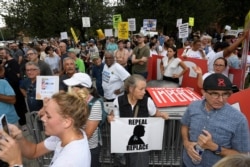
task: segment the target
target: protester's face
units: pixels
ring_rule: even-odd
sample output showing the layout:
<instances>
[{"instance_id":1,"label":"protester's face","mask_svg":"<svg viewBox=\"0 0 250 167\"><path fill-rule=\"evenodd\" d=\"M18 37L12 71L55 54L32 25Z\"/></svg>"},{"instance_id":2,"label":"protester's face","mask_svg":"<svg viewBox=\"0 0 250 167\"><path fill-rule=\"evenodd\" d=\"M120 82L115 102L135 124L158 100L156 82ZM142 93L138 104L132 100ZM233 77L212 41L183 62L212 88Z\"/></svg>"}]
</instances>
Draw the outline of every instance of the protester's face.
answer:
<instances>
[{"instance_id":1,"label":"protester's face","mask_svg":"<svg viewBox=\"0 0 250 167\"><path fill-rule=\"evenodd\" d=\"M124 43L123 42L119 42L118 45L118 46L120 49L124 48Z\"/></svg>"},{"instance_id":2,"label":"protester's face","mask_svg":"<svg viewBox=\"0 0 250 167\"><path fill-rule=\"evenodd\" d=\"M44 124L45 130L45 134L47 135L60 136L60 135L63 131L65 128L65 124L66 118L59 114L60 110L60 108L58 104L57 104L55 100L51 99L50 99L45 107L45 113L43 117L42 116L42 120Z\"/></svg>"},{"instance_id":3,"label":"protester's face","mask_svg":"<svg viewBox=\"0 0 250 167\"><path fill-rule=\"evenodd\" d=\"M27 57L29 61L36 62L38 59L38 54L33 52L33 50L29 50L26 55L27 55Z\"/></svg>"},{"instance_id":4,"label":"protester's face","mask_svg":"<svg viewBox=\"0 0 250 167\"><path fill-rule=\"evenodd\" d=\"M144 37L138 36L136 36L136 37L138 44L144 43Z\"/></svg>"},{"instance_id":5,"label":"protester's face","mask_svg":"<svg viewBox=\"0 0 250 167\"><path fill-rule=\"evenodd\" d=\"M26 65L26 67L25 68L27 77L31 79L35 79L37 75L38 76L40 73L40 71L36 66L32 65Z\"/></svg>"},{"instance_id":6,"label":"protester's face","mask_svg":"<svg viewBox=\"0 0 250 167\"><path fill-rule=\"evenodd\" d=\"M102 62L101 59L102 58L95 58L93 61L94 65L99 66L100 66Z\"/></svg>"},{"instance_id":7,"label":"protester's face","mask_svg":"<svg viewBox=\"0 0 250 167\"><path fill-rule=\"evenodd\" d=\"M105 62L107 66L112 66L110 65L114 64L114 56L113 56L110 54L106 54L105 57Z\"/></svg>"},{"instance_id":8,"label":"protester's face","mask_svg":"<svg viewBox=\"0 0 250 167\"><path fill-rule=\"evenodd\" d=\"M172 48L168 48L167 51L167 56L170 58L174 57L175 53L175 52Z\"/></svg>"},{"instance_id":9,"label":"protester's face","mask_svg":"<svg viewBox=\"0 0 250 167\"><path fill-rule=\"evenodd\" d=\"M225 69L226 68L225 63L222 59L219 59L215 61L213 65L214 71L216 73L222 73Z\"/></svg>"},{"instance_id":10,"label":"protester's face","mask_svg":"<svg viewBox=\"0 0 250 167\"><path fill-rule=\"evenodd\" d=\"M18 48L17 44L14 43L10 45L10 49L13 50L17 50Z\"/></svg>"},{"instance_id":11,"label":"protester's face","mask_svg":"<svg viewBox=\"0 0 250 167\"><path fill-rule=\"evenodd\" d=\"M0 58L5 59L7 59L7 55L5 50L0 50Z\"/></svg>"},{"instance_id":12,"label":"protester's face","mask_svg":"<svg viewBox=\"0 0 250 167\"><path fill-rule=\"evenodd\" d=\"M197 43L193 44L193 50L195 50L195 51L200 49L201 47L201 42L195 42Z\"/></svg>"},{"instance_id":13,"label":"protester's face","mask_svg":"<svg viewBox=\"0 0 250 167\"><path fill-rule=\"evenodd\" d=\"M62 53L66 53L66 44L63 42L62 41L59 45L60 50Z\"/></svg>"},{"instance_id":14,"label":"protester's face","mask_svg":"<svg viewBox=\"0 0 250 167\"><path fill-rule=\"evenodd\" d=\"M70 60L66 60L64 63L64 69L67 74L74 74L75 72L75 64L73 60L69 59Z\"/></svg>"},{"instance_id":15,"label":"protester's face","mask_svg":"<svg viewBox=\"0 0 250 167\"><path fill-rule=\"evenodd\" d=\"M128 93L131 93L134 98L138 100L143 98L146 92L145 89L146 91L146 82L144 81L137 81L136 85L133 89L133 87L130 88L130 92Z\"/></svg>"},{"instance_id":16,"label":"protester's face","mask_svg":"<svg viewBox=\"0 0 250 167\"><path fill-rule=\"evenodd\" d=\"M126 47L129 48L131 47L131 43L129 42L127 42Z\"/></svg>"},{"instance_id":17,"label":"protester's face","mask_svg":"<svg viewBox=\"0 0 250 167\"><path fill-rule=\"evenodd\" d=\"M74 59L75 57L76 59L76 54L72 52L68 52L68 56Z\"/></svg>"},{"instance_id":18,"label":"protester's face","mask_svg":"<svg viewBox=\"0 0 250 167\"><path fill-rule=\"evenodd\" d=\"M223 90L207 90L207 92L206 90L204 94L206 101L206 108L210 110L217 109L218 109L222 108L227 101L228 98L231 94L231 92L226 90L225 91Z\"/></svg>"}]
</instances>

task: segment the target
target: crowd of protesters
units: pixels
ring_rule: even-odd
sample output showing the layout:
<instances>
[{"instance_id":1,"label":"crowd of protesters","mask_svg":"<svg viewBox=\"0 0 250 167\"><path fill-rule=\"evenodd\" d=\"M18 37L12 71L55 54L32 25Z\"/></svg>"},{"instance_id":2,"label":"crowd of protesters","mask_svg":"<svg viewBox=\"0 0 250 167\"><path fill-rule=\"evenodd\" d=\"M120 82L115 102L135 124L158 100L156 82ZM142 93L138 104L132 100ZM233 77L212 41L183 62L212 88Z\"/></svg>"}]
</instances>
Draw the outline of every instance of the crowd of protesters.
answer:
<instances>
[{"instance_id":1,"label":"crowd of protesters","mask_svg":"<svg viewBox=\"0 0 250 167\"><path fill-rule=\"evenodd\" d=\"M159 55L163 56L160 66L163 79L181 85L179 80L188 69L183 60L187 57L207 60L208 64L208 72L204 74L198 64L193 69L197 73L198 85L202 90L206 78L214 73L224 74L228 78L228 68L240 69L242 67L241 60L242 49L241 44L243 40L248 38L248 32L239 33L237 37L229 36L225 36L221 39L214 38L206 33L202 34L196 33L192 34L192 38L185 41L182 47L184 52L177 56L176 38L167 36L162 33L151 37L140 33L134 35L129 39L125 40L112 37L100 40L92 38L84 42L75 43L70 40L48 39L27 43L9 43L4 47L0 48L0 83L7 89L0 94L0 115L4 114L7 115L8 122L16 125L20 127L21 131L16 127L10 126L14 130L20 143L28 143L21 135L22 131L27 131L26 120L25 115L27 111L39 111L47 107L48 111L40 113L43 121L50 129L54 122L48 124L50 116L54 114L60 115L59 120L63 119L66 123L61 125L61 128L68 126L70 132L76 138L72 139L65 138L61 136L68 132L52 128L48 135L58 136L54 138L52 136L39 144L41 151L33 155L21 146L21 150L29 157L33 158L53 150L58 149L52 161L51 166L56 163L61 164L57 160L65 145L64 140L66 144L78 139L88 138L89 142L87 145L83 139L82 144L90 146L90 152L83 150L82 151L87 157L92 156L92 161L87 160L86 167L91 162L91 167L97 167L101 165L98 162L100 151L100 146L98 142L98 124L101 119L100 110L101 105L94 105L89 116L82 115L86 121L85 131L75 131L75 127L79 128L80 124L72 125L72 119L79 121L76 117L66 112L67 106L61 105L60 99L74 98L79 101L78 94L87 105L93 97L101 97L104 101L117 103L118 98L135 92L128 91L124 83L128 79L135 77L139 78L145 85L148 78L148 62L150 58L155 55ZM40 75L43 76L59 76L59 94L54 95L49 103L49 107L44 105L42 101L35 99L36 85L36 77ZM249 79L250 53L247 57L245 88L249 86ZM58 113L52 113L51 104L56 104ZM61 148L56 147L52 140L63 144ZM160 113L148 115L158 116L162 116ZM76 87L72 91L68 86ZM6 136L5 132L1 132L2 136ZM187 120L184 126L189 126ZM81 111L85 111L85 105ZM30 146L37 147L29 143ZM9 160L4 157L3 160Z\"/></svg>"}]
</instances>

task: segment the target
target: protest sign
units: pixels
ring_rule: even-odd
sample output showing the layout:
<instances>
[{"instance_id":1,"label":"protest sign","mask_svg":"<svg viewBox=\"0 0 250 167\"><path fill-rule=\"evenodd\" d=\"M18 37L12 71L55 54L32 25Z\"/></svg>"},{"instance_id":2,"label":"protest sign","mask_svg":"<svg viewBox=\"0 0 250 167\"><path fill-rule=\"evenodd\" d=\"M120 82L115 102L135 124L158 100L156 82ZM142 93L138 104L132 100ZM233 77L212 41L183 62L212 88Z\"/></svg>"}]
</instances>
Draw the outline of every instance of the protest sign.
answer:
<instances>
[{"instance_id":1,"label":"protest sign","mask_svg":"<svg viewBox=\"0 0 250 167\"><path fill-rule=\"evenodd\" d=\"M60 34L60 38L61 40L66 39L68 39L68 35L67 32L61 32Z\"/></svg>"},{"instance_id":2,"label":"protest sign","mask_svg":"<svg viewBox=\"0 0 250 167\"><path fill-rule=\"evenodd\" d=\"M157 107L161 107L180 106L186 106L190 104L191 102L202 99L201 98L201 96L196 93L188 88L156 88L149 87L147 90L154 102Z\"/></svg>"},{"instance_id":3,"label":"protest sign","mask_svg":"<svg viewBox=\"0 0 250 167\"><path fill-rule=\"evenodd\" d=\"M162 150L163 131L164 129L164 119L160 118L115 118L115 120L111 122L111 153L122 153L143 152L153 150Z\"/></svg>"},{"instance_id":4,"label":"protest sign","mask_svg":"<svg viewBox=\"0 0 250 167\"><path fill-rule=\"evenodd\" d=\"M122 21L122 19L121 14L115 14L117 15L113 15L113 28L116 29L118 28L118 23Z\"/></svg>"},{"instance_id":5,"label":"protest sign","mask_svg":"<svg viewBox=\"0 0 250 167\"><path fill-rule=\"evenodd\" d=\"M194 25L194 17L189 17L189 26L193 27Z\"/></svg>"},{"instance_id":6,"label":"protest sign","mask_svg":"<svg viewBox=\"0 0 250 167\"><path fill-rule=\"evenodd\" d=\"M188 31L189 33L188 27L188 23L186 23L179 25L179 26L178 30L179 28L179 38L187 38L188 36Z\"/></svg>"},{"instance_id":7,"label":"protest sign","mask_svg":"<svg viewBox=\"0 0 250 167\"><path fill-rule=\"evenodd\" d=\"M128 22L119 22L118 25L118 39L128 39L129 35L128 26Z\"/></svg>"},{"instance_id":8,"label":"protest sign","mask_svg":"<svg viewBox=\"0 0 250 167\"><path fill-rule=\"evenodd\" d=\"M82 21L83 27L90 27L90 17L82 17Z\"/></svg>"},{"instance_id":9,"label":"protest sign","mask_svg":"<svg viewBox=\"0 0 250 167\"><path fill-rule=\"evenodd\" d=\"M129 30L130 31L136 31L136 25L135 18L130 18L129 20L128 18Z\"/></svg>"},{"instance_id":10,"label":"protest sign","mask_svg":"<svg viewBox=\"0 0 250 167\"><path fill-rule=\"evenodd\" d=\"M111 29L104 29L105 37L109 37L113 36L113 30Z\"/></svg>"},{"instance_id":11,"label":"protest sign","mask_svg":"<svg viewBox=\"0 0 250 167\"><path fill-rule=\"evenodd\" d=\"M156 31L157 20L155 19L144 19L143 22L143 29L149 31Z\"/></svg>"},{"instance_id":12,"label":"protest sign","mask_svg":"<svg viewBox=\"0 0 250 167\"><path fill-rule=\"evenodd\" d=\"M59 92L59 76L37 76L36 81L36 99L38 100L42 100L46 97L47 98L49 98L54 94Z\"/></svg>"}]
</instances>

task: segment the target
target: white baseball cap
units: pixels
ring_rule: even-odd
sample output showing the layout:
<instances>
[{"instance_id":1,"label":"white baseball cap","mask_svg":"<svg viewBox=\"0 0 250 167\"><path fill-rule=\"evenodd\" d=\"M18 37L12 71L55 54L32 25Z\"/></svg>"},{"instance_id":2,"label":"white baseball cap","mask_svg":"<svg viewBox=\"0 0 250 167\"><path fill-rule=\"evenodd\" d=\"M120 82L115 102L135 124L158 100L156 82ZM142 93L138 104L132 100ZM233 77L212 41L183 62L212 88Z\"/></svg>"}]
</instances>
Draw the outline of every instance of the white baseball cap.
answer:
<instances>
[{"instance_id":1,"label":"white baseball cap","mask_svg":"<svg viewBox=\"0 0 250 167\"><path fill-rule=\"evenodd\" d=\"M62 81L68 86L72 86L81 85L87 88L91 88L92 87L92 83L91 79L89 75L85 73L76 73L70 78Z\"/></svg>"}]
</instances>

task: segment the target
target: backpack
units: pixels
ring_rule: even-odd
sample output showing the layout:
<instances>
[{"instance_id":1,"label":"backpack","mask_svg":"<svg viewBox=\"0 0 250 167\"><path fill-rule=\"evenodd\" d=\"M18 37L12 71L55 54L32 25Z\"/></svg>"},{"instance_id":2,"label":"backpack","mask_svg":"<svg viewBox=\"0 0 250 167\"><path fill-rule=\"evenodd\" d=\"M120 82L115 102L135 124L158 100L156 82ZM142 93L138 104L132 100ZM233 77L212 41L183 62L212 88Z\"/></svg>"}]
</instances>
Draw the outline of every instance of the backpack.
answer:
<instances>
[{"instance_id":1,"label":"backpack","mask_svg":"<svg viewBox=\"0 0 250 167\"><path fill-rule=\"evenodd\" d=\"M107 120L107 116L108 114L105 110L103 100L102 98L97 98L93 97L89 102L88 104L89 110L90 112L92 108L92 107L97 100L100 101L101 105L102 114L102 118L99 123L98 127L99 127L100 130L106 122Z\"/></svg>"}]
</instances>

